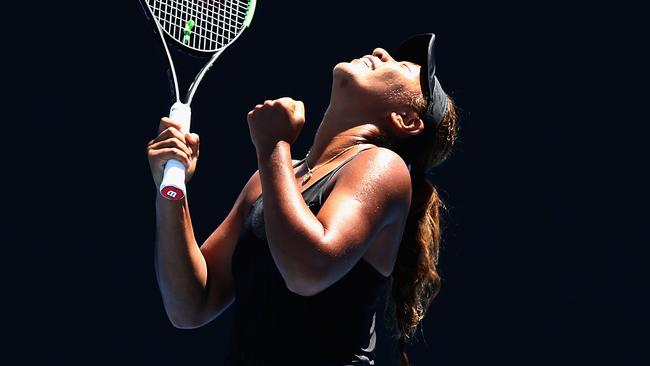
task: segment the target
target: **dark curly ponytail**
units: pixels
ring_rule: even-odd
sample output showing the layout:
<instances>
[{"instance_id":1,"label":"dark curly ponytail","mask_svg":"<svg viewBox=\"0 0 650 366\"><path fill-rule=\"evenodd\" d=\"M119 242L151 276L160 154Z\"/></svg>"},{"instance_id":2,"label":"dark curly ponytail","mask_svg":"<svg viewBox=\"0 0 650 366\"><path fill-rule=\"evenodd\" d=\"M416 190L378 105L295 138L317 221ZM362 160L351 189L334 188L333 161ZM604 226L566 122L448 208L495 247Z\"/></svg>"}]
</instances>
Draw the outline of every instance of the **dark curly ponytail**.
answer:
<instances>
[{"instance_id":1,"label":"dark curly ponytail","mask_svg":"<svg viewBox=\"0 0 650 366\"><path fill-rule=\"evenodd\" d=\"M413 335L428 309L431 302L440 290L441 280L437 270L441 237L440 211L444 208L436 189L426 177L426 171L444 161L450 153L455 142L458 130L457 119L454 103L449 97L447 111L436 131L426 131L426 125L423 133L397 146L395 150L411 165L412 199L410 210L392 277L392 301L396 323L401 355L400 366L408 366L409 362L405 350L405 345ZM415 109L422 113L425 105L423 98L414 98L412 103Z\"/></svg>"}]
</instances>

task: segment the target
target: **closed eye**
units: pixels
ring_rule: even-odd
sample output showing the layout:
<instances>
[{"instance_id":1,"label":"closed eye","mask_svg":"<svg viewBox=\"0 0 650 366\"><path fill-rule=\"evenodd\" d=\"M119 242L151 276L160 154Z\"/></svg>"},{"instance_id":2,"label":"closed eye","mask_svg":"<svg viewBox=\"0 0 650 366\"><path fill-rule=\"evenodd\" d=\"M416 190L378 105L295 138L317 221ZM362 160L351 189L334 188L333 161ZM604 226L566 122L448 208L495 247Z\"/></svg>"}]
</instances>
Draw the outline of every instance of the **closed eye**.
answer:
<instances>
[{"instance_id":1,"label":"closed eye","mask_svg":"<svg viewBox=\"0 0 650 366\"><path fill-rule=\"evenodd\" d=\"M416 74L417 70L417 69L412 66L413 65L407 62L402 62L401 65L407 69L410 74Z\"/></svg>"}]
</instances>

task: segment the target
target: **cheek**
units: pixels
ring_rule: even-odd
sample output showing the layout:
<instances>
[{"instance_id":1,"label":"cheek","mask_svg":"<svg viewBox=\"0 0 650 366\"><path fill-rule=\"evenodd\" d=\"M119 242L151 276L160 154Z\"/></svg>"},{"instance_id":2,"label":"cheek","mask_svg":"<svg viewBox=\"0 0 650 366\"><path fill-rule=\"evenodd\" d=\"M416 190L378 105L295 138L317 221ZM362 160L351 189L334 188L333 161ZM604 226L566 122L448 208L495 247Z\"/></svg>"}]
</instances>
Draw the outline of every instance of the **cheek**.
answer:
<instances>
[{"instance_id":1,"label":"cheek","mask_svg":"<svg viewBox=\"0 0 650 366\"><path fill-rule=\"evenodd\" d=\"M386 98L391 96L404 90L404 84L399 74L392 70L376 70L375 73L369 76L366 81L369 90L372 94Z\"/></svg>"}]
</instances>

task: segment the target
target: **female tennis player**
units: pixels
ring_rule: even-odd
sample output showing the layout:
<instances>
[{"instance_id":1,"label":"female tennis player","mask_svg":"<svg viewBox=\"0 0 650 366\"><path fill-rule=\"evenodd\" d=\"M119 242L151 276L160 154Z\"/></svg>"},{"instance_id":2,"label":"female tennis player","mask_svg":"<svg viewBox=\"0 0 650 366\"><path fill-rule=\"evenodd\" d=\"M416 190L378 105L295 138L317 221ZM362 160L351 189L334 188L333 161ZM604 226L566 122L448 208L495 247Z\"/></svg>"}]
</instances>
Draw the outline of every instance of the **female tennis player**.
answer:
<instances>
[{"instance_id":1,"label":"female tennis player","mask_svg":"<svg viewBox=\"0 0 650 366\"><path fill-rule=\"evenodd\" d=\"M194 237L187 197L177 202L157 196L156 271L164 305L171 322L178 328L196 328L214 319L233 303L235 314L227 365L374 365L377 312L384 295L388 295L388 315L395 321L401 352L401 365L409 365L403 345L411 338L441 285L437 267L441 229L439 222L440 199L424 173L447 158L457 137L457 119L454 107L435 76L433 53L434 34L425 34L408 38L393 56L381 47L358 59L337 64L333 70L331 98L306 158L292 161L290 149L306 121L302 102L285 97L256 105L247 115L250 134L257 153L258 169L248 180L227 217L200 247ZM181 134L177 122L163 117L157 137L148 144L148 156L156 188L160 186L163 168L168 159L177 159L186 165L188 181L193 175L199 155L199 137L195 134Z\"/></svg>"}]
</instances>

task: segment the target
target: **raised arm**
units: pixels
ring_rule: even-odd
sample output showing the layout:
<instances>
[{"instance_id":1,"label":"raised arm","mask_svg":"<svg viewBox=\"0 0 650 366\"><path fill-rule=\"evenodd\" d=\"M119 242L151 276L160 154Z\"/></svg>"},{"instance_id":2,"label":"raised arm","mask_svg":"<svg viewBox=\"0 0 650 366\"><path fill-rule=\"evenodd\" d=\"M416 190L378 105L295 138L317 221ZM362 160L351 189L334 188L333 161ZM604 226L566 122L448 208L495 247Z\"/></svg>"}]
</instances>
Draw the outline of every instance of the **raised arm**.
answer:
<instances>
[{"instance_id":1,"label":"raised arm","mask_svg":"<svg viewBox=\"0 0 650 366\"><path fill-rule=\"evenodd\" d=\"M244 221L247 185L240 194L227 217L199 248L193 232L189 208L186 197L181 203L158 197L156 203L157 223L156 252L155 256L157 277L166 311L171 322L178 328L195 328L207 323L223 312L234 301L233 279L231 269L231 259Z\"/></svg>"},{"instance_id":2,"label":"raised arm","mask_svg":"<svg viewBox=\"0 0 650 366\"><path fill-rule=\"evenodd\" d=\"M258 174L254 174L241 192L227 217L200 247L194 235L187 197L180 201L167 200L158 195L156 199L156 223L155 263L157 278L166 312L173 325L179 328L193 328L203 325L216 317L234 301L233 283L231 271L231 258L243 225L245 212L250 201L248 193L255 180L259 181ZM158 189L162 175L162 168L167 160L174 158L185 163L188 168L188 180L194 171L198 157L198 136L184 135L179 132L177 124L168 119L162 119L159 136L149 144L148 154L154 180Z\"/></svg>"},{"instance_id":3,"label":"raised arm","mask_svg":"<svg viewBox=\"0 0 650 366\"><path fill-rule=\"evenodd\" d=\"M302 196L292 168L291 147L304 123L304 105L290 98L280 98L256 106L248 115L249 130L256 149L261 183L264 194L264 216L266 233L271 254L290 291L305 296L314 295L325 289L345 275L361 258L377 238L389 231L399 234L383 240L381 244L387 246L380 251L388 252L398 245L402 230L410 206L411 186L409 171L400 156L388 149L371 149L349 163L337 173L338 177L328 197L316 217L309 209Z\"/></svg>"},{"instance_id":4,"label":"raised arm","mask_svg":"<svg viewBox=\"0 0 650 366\"><path fill-rule=\"evenodd\" d=\"M387 238L384 234L389 232L401 234L401 230L395 230L393 226L403 227L410 204L410 179L406 166L398 155L387 149L371 149L354 159L339 171L334 186L317 215L313 214L306 204L290 175L290 154L288 144L279 144L275 150L267 156L259 159L261 179L265 195L264 208L265 225L271 253L290 291L305 296L310 296L319 293L340 279L361 259L372 244L381 238L382 251L388 256L401 236Z\"/></svg>"}]
</instances>

